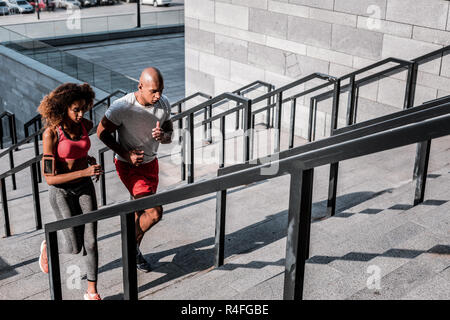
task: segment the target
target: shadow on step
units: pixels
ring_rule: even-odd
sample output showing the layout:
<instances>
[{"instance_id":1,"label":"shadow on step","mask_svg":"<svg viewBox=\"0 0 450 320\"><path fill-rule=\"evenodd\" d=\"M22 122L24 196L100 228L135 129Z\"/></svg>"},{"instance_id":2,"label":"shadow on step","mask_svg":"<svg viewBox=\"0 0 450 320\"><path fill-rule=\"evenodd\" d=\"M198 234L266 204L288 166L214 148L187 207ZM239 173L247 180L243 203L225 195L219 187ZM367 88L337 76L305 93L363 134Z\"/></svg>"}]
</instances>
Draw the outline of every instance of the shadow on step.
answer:
<instances>
[{"instance_id":1,"label":"shadow on step","mask_svg":"<svg viewBox=\"0 0 450 320\"><path fill-rule=\"evenodd\" d=\"M153 271L164 274L164 275L139 287L139 292L144 292L175 279L180 279L188 275L197 273L214 267L214 237L210 237L205 239L189 244L166 250L144 255L153 267ZM240 254L250 253L286 237L287 216L288 212L285 210L275 214L266 216L264 220L243 228L232 233L227 234L225 238L225 259ZM341 204L346 201L349 205L341 205L341 209L349 208L380 194L388 191L386 190L377 193L369 192L360 192L348 194L337 198ZM275 262L271 261L252 261L247 264L234 264L230 261L225 263L221 270L231 271L237 268L243 268L260 269L270 265L284 265L284 258ZM117 268L121 268L121 259L117 259L99 268L99 272L105 272ZM313 208L326 206L326 201L313 203ZM122 299L122 294L106 297L104 299ZM176 265L176 268L170 268L170 264ZM170 211L173 212L179 208L175 208ZM168 258L172 261L167 262ZM101 238L109 237L108 235Z\"/></svg>"},{"instance_id":2,"label":"shadow on step","mask_svg":"<svg viewBox=\"0 0 450 320\"><path fill-rule=\"evenodd\" d=\"M332 262L337 260L348 261L352 261L367 262L375 258L380 257L400 258L413 259L424 253L429 253L439 255L450 255L450 245L436 245L431 248L427 250L394 249L394 248L378 254L357 252L350 252L345 255L340 257L332 256L314 256L308 259L306 263L317 264L328 264Z\"/></svg>"}]
</instances>

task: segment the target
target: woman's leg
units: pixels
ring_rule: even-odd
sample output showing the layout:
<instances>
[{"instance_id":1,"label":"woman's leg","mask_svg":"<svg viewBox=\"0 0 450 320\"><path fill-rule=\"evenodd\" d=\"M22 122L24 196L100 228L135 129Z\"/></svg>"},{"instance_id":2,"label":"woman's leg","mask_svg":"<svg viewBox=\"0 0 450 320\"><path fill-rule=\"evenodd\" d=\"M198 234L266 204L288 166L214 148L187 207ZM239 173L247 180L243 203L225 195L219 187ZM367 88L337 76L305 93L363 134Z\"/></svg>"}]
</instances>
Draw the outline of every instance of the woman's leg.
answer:
<instances>
[{"instance_id":1,"label":"woman's leg","mask_svg":"<svg viewBox=\"0 0 450 320\"><path fill-rule=\"evenodd\" d=\"M69 218L80 213L73 212L76 207L75 203L74 198L68 191L62 188L58 188L50 185L49 190L49 198L51 206L54 212L57 219L58 220ZM82 247L83 226L80 227L64 229L62 232L65 242L61 241L62 240L59 236L58 241L58 247L60 248L59 252L64 253L78 254L81 251Z\"/></svg>"},{"instance_id":2,"label":"woman's leg","mask_svg":"<svg viewBox=\"0 0 450 320\"><path fill-rule=\"evenodd\" d=\"M86 259L87 269L88 291L90 293L97 293L96 283L97 285L98 265L98 256L97 233L97 222L85 224L84 233L84 247L86 251L87 255ZM79 204L83 213L91 212L97 209L97 205L95 189L91 180L82 191L79 198Z\"/></svg>"}]
</instances>

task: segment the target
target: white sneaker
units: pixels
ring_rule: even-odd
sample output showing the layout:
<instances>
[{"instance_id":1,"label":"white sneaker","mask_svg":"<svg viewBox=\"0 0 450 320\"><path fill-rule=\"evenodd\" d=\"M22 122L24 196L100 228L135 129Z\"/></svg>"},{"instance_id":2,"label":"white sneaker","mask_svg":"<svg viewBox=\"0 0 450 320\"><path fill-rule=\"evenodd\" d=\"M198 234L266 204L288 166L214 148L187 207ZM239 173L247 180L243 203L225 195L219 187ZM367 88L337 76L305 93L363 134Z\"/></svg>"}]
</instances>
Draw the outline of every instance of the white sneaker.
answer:
<instances>
[{"instance_id":1,"label":"white sneaker","mask_svg":"<svg viewBox=\"0 0 450 320\"><path fill-rule=\"evenodd\" d=\"M99 297L101 296L97 293L90 293L86 292L84 295L84 300L103 300Z\"/></svg>"}]
</instances>

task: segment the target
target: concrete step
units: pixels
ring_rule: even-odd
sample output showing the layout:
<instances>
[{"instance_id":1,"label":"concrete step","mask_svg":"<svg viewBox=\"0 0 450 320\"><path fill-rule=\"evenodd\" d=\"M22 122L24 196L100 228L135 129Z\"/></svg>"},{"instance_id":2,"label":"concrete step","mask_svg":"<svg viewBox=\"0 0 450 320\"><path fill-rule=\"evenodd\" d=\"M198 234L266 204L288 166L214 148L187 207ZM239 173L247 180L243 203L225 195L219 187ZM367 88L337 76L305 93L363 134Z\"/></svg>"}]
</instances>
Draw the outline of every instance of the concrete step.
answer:
<instances>
[{"instance_id":1,"label":"concrete step","mask_svg":"<svg viewBox=\"0 0 450 320\"><path fill-rule=\"evenodd\" d=\"M448 223L441 223L446 216L449 193L448 138L432 143L432 151L426 201L423 205L412 208L408 206L413 188L411 177L415 146L400 148L391 153L382 153L341 162L338 195L338 213L336 217L323 219L327 190L329 167L325 166L317 168L314 173L313 222L311 229L311 250L306 272L305 299L357 299L368 296L401 298L416 297L426 299L421 290L426 291L441 278L448 279L446 254L438 253L446 250L448 242ZM281 299L284 277L284 265L289 187L289 176L277 178L229 190L226 227L225 266L213 270L213 250L215 226L215 193L165 206L163 220L145 236L141 249L154 267L154 272L137 274L141 299ZM35 232L30 192L18 190L16 194L12 193L10 214L15 234L11 238L0 239L0 297L6 299L48 299L48 276L41 273L37 264L40 244L44 237L42 229ZM100 265L99 290L104 299L121 299L123 291L121 261L120 219L114 218L100 222L98 232ZM82 255L60 255L64 299L81 299L86 283L82 281L79 289L70 282L72 274L67 272L76 265L85 274ZM110 150L106 155L106 175L109 205L129 200L129 195L115 174ZM167 156L171 146L161 146L161 190L186 183L179 181L179 164L173 163ZM369 274L366 269L372 265L381 267L382 281L387 283L386 295L365 291ZM46 183L40 184L44 223L55 220L46 198ZM422 279L417 282L401 274L408 271ZM206 176L216 174L215 164L204 170ZM442 282L442 287L432 297L442 297L447 282ZM93 137L93 146L103 147ZM25 184L27 177L25 173L21 178Z\"/></svg>"},{"instance_id":2,"label":"concrete step","mask_svg":"<svg viewBox=\"0 0 450 320\"><path fill-rule=\"evenodd\" d=\"M343 218L335 217L313 223L311 229L311 250L305 273L305 284L304 299L448 299L449 285L448 270L450 263L448 256L450 249L448 245L450 219L447 215L450 201L430 209L430 204L424 204L408 210L399 210L395 213L391 213L391 218L377 224L369 220L371 215L361 215L366 219L358 226L347 220L348 229L346 238L340 238L323 226L326 223L332 226ZM228 257L224 266L216 269L209 269L186 278L163 289L156 288L148 296L142 295L143 299L282 299L284 273L285 237L269 241L264 245ZM366 287L373 270L380 273L380 287L372 289ZM286 223L286 214L277 218ZM416 212L413 218L408 218L412 211ZM445 181L441 181L441 185L448 185Z\"/></svg>"}]
</instances>

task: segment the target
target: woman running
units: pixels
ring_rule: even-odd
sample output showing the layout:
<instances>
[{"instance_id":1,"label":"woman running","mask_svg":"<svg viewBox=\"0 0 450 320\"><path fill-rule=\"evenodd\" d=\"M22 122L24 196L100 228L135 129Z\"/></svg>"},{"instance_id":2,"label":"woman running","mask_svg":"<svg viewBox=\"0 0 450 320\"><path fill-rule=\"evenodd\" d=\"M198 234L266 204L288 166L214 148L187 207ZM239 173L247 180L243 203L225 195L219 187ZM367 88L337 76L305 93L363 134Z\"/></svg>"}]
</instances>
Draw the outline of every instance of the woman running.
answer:
<instances>
[{"instance_id":1,"label":"woman running","mask_svg":"<svg viewBox=\"0 0 450 320\"><path fill-rule=\"evenodd\" d=\"M96 164L96 160L87 154L91 145L88 132L93 128L93 123L82 116L92 107L95 94L89 84L64 83L43 98L38 110L45 122L46 129L43 134L43 170L46 181L49 186L49 198L51 206L58 220L64 219L92 211L97 209L96 195L91 176L95 176L97 180L102 173L102 168ZM63 230L65 242L61 247L61 253L79 254L84 246L83 255L86 255L88 288L84 296L84 300L101 300L97 290L98 259L97 238L97 223L90 223L83 226ZM39 263L42 271L48 274L48 263L45 239L41 245Z\"/></svg>"}]
</instances>

